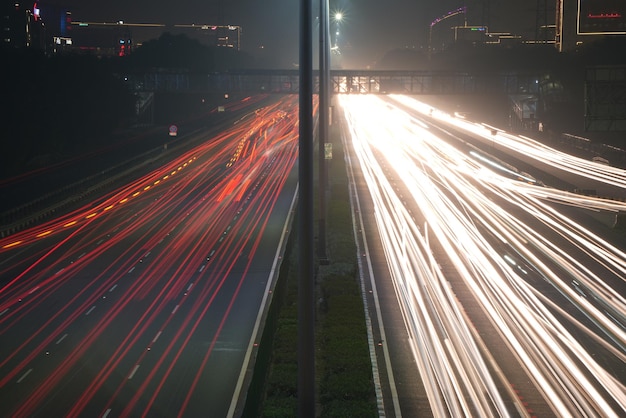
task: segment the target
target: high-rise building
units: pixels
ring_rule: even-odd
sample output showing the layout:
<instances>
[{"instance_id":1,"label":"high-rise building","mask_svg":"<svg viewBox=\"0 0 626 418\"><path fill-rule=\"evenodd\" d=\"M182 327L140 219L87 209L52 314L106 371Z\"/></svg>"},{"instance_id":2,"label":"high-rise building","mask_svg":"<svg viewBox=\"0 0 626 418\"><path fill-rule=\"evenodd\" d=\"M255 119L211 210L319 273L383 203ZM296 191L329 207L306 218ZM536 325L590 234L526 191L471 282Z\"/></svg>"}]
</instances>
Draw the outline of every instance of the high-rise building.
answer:
<instances>
[{"instance_id":1,"label":"high-rise building","mask_svg":"<svg viewBox=\"0 0 626 418\"><path fill-rule=\"evenodd\" d=\"M26 4L15 1L5 1L2 10L2 21L1 25L2 35L2 45L17 48L44 48L45 44L45 39L43 23L40 16L40 12L36 3L32 6L26 6Z\"/></svg>"},{"instance_id":2,"label":"high-rise building","mask_svg":"<svg viewBox=\"0 0 626 418\"><path fill-rule=\"evenodd\" d=\"M40 5L39 0L32 3L23 3L15 1L5 1L2 7L2 28L2 45L17 48L33 48L42 50L48 53L57 53L71 45L71 13L68 9L47 5Z\"/></svg>"},{"instance_id":3,"label":"high-rise building","mask_svg":"<svg viewBox=\"0 0 626 418\"><path fill-rule=\"evenodd\" d=\"M46 36L46 48L47 52L54 54L69 50L72 46L72 13L66 8L43 4L41 7L40 14L44 24Z\"/></svg>"}]
</instances>

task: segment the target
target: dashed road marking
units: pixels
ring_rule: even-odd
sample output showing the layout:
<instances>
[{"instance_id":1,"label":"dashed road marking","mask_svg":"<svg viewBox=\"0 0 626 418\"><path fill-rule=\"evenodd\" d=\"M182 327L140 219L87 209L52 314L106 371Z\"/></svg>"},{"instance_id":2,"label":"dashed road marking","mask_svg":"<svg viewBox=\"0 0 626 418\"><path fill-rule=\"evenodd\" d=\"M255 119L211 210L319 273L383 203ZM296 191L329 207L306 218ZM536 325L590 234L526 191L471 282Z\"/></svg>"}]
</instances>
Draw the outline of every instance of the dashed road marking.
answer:
<instances>
[{"instance_id":1,"label":"dashed road marking","mask_svg":"<svg viewBox=\"0 0 626 418\"><path fill-rule=\"evenodd\" d=\"M135 364L135 366L131 372L128 377L128 380L132 379L136 372L140 366L138 363L136 366Z\"/></svg>"},{"instance_id":2,"label":"dashed road marking","mask_svg":"<svg viewBox=\"0 0 626 418\"><path fill-rule=\"evenodd\" d=\"M32 368L27 371L18 379L17 383L21 383L33 370Z\"/></svg>"}]
</instances>

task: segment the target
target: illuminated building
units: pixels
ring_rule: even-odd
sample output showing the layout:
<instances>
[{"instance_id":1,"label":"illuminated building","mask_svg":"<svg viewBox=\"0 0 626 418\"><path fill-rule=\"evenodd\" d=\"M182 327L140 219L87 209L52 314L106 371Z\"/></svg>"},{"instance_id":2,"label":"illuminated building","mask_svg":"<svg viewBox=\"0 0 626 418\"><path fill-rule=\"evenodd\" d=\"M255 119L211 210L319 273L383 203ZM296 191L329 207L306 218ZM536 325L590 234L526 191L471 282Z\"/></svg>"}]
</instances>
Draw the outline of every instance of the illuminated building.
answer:
<instances>
[{"instance_id":1,"label":"illuminated building","mask_svg":"<svg viewBox=\"0 0 626 418\"><path fill-rule=\"evenodd\" d=\"M36 2L27 6L25 3L15 2L5 2L3 6L2 15L2 39L3 45L18 48L44 48L44 33L43 22L41 21L39 9Z\"/></svg>"}]
</instances>

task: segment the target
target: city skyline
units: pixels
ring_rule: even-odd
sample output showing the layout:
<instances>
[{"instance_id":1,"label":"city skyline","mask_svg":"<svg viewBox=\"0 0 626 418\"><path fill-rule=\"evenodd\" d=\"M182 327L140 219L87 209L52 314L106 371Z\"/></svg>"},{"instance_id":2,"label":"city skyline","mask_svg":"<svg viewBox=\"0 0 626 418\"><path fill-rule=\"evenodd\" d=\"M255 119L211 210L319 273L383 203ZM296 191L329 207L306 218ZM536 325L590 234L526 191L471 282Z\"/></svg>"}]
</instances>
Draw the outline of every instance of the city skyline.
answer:
<instances>
[{"instance_id":1,"label":"city skyline","mask_svg":"<svg viewBox=\"0 0 626 418\"><path fill-rule=\"evenodd\" d=\"M400 48L424 48L427 42L429 25L433 20L458 7L467 7L467 14L448 21L450 27L466 23L470 25L487 25L491 31L506 31L528 35L534 33L535 17L535 4L530 5L508 0L490 4L487 14L484 1L420 0L409 2L402 0L389 0L383 5L373 0L340 0L330 2L331 13L341 11L344 17L339 28L344 59L354 62L356 66L367 66L379 59L388 51ZM40 4L66 8L71 11L73 21L114 22L122 20L129 23L198 24L236 25L242 28L242 50L255 54L262 53L285 63L296 63L298 58L299 2L287 2L283 0L269 0L262 3L251 0L237 0L223 1L221 7L219 0L208 1L190 0L174 3L139 0L129 3L118 0L99 2L92 0L41 0ZM134 34L138 43L158 37L160 32L143 30ZM316 17L319 3L314 1L313 8ZM333 27L331 36L335 37L337 28Z\"/></svg>"}]
</instances>

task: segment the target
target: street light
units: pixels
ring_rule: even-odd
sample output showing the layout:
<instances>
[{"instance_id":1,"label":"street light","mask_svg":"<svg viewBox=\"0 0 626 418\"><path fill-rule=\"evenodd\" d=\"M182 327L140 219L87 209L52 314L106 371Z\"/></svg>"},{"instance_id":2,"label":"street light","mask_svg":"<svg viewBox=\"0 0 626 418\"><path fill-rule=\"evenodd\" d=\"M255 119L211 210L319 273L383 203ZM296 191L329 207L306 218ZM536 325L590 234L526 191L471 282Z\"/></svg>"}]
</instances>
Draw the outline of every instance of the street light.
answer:
<instances>
[{"instance_id":1,"label":"street light","mask_svg":"<svg viewBox=\"0 0 626 418\"><path fill-rule=\"evenodd\" d=\"M312 110L312 0L300 0L299 104L299 158L298 239L299 243L298 256L298 353L298 417L303 418L315 418L315 340L314 336L315 318L315 304L313 224L313 159Z\"/></svg>"},{"instance_id":2,"label":"street light","mask_svg":"<svg viewBox=\"0 0 626 418\"><path fill-rule=\"evenodd\" d=\"M336 11L333 15L333 20L336 24L335 39L334 45L332 49L336 54L340 54L339 47L339 34L340 36L339 25L341 21L342 21L344 17L342 12L340 11ZM325 0L320 0L323 1Z\"/></svg>"},{"instance_id":3,"label":"street light","mask_svg":"<svg viewBox=\"0 0 626 418\"><path fill-rule=\"evenodd\" d=\"M318 242L318 257L320 264L328 264L326 252L326 225L325 221L326 215L327 171L327 166L325 160L325 147L329 137L329 98L330 94L329 83L330 76L329 19L329 0L320 0L319 54L319 117L318 160L318 195L319 203Z\"/></svg>"}]
</instances>

